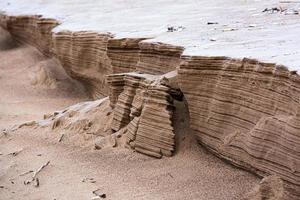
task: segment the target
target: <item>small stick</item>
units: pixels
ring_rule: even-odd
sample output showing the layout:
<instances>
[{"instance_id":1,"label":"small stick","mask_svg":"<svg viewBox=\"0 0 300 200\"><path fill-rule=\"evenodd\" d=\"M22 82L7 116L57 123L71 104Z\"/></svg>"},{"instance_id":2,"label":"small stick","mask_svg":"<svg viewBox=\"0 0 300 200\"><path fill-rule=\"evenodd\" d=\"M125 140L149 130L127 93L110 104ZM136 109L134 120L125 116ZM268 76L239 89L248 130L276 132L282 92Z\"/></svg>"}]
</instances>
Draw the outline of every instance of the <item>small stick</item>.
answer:
<instances>
[{"instance_id":1,"label":"small stick","mask_svg":"<svg viewBox=\"0 0 300 200\"><path fill-rule=\"evenodd\" d=\"M7 154L10 155L17 156L22 150L23 152L23 149L20 149L20 150Z\"/></svg>"},{"instance_id":2,"label":"small stick","mask_svg":"<svg viewBox=\"0 0 300 200\"><path fill-rule=\"evenodd\" d=\"M34 186L37 187L39 187L39 179L37 178L35 178L35 182L36 181Z\"/></svg>"},{"instance_id":3,"label":"small stick","mask_svg":"<svg viewBox=\"0 0 300 200\"><path fill-rule=\"evenodd\" d=\"M19 175L20 176L24 176L28 174L33 172L33 170L29 170L31 171L25 172Z\"/></svg>"},{"instance_id":4,"label":"small stick","mask_svg":"<svg viewBox=\"0 0 300 200\"><path fill-rule=\"evenodd\" d=\"M4 136L8 136L6 135L8 134L6 129L3 129L2 132Z\"/></svg>"},{"instance_id":5,"label":"small stick","mask_svg":"<svg viewBox=\"0 0 300 200\"><path fill-rule=\"evenodd\" d=\"M28 180L24 181L24 184L27 185L31 183L32 181L36 181L35 187L36 186L37 188L39 184L39 180L35 180L39 178L36 178L37 174L43 169L51 162L49 161L43 165L36 171L34 173L31 179L32 180Z\"/></svg>"},{"instance_id":6,"label":"small stick","mask_svg":"<svg viewBox=\"0 0 300 200\"><path fill-rule=\"evenodd\" d=\"M92 192L92 193L97 196L101 198L106 198L106 194L104 193L100 194L97 192L101 190L99 189L95 190Z\"/></svg>"},{"instance_id":7,"label":"small stick","mask_svg":"<svg viewBox=\"0 0 300 200\"><path fill-rule=\"evenodd\" d=\"M172 178L174 178L169 172L168 175Z\"/></svg>"},{"instance_id":8,"label":"small stick","mask_svg":"<svg viewBox=\"0 0 300 200\"><path fill-rule=\"evenodd\" d=\"M49 160L48 162L43 165L35 172L34 173L32 177L34 180L35 178L39 172L47 166L50 162Z\"/></svg>"},{"instance_id":9,"label":"small stick","mask_svg":"<svg viewBox=\"0 0 300 200\"><path fill-rule=\"evenodd\" d=\"M59 142L61 142L64 136L64 135L63 133L60 137Z\"/></svg>"},{"instance_id":10,"label":"small stick","mask_svg":"<svg viewBox=\"0 0 300 200\"><path fill-rule=\"evenodd\" d=\"M97 196L98 196L98 193L97 192L101 190L99 189L92 191L92 193Z\"/></svg>"}]
</instances>

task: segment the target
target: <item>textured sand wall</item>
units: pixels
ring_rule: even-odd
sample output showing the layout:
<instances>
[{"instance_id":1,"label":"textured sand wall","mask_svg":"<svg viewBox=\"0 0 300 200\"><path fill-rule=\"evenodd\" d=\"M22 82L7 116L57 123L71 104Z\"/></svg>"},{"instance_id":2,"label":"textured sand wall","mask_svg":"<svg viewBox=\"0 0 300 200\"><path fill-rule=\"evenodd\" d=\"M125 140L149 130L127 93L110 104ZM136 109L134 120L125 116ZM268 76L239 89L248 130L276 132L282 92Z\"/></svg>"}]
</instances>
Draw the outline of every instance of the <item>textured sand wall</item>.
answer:
<instances>
[{"instance_id":1,"label":"textured sand wall","mask_svg":"<svg viewBox=\"0 0 300 200\"><path fill-rule=\"evenodd\" d=\"M76 32L64 31L53 34L52 29L59 24L56 20L43 18L37 15L31 16L9 16L1 15L1 25L10 32L13 37L18 41L24 43L34 46L47 56L51 56L55 55L60 61L67 72L71 77L83 82L92 97L96 98L107 94L108 90L105 84L105 76L112 72L111 66L108 58L106 55L107 45L108 39L112 37L109 33L105 34L100 34L93 32Z\"/></svg>"},{"instance_id":2,"label":"textured sand wall","mask_svg":"<svg viewBox=\"0 0 300 200\"><path fill-rule=\"evenodd\" d=\"M117 73L131 72L133 71L144 72L152 74L162 74L173 70L179 66L180 58L183 48L178 46L174 46L160 43L149 43L143 42L144 38L134 38L114 39L111 33L100 33L89 31L79 31L75 32L67 31L61 31L53 34L52 29L59 24L57 20L45 18L37 15L13 16L0 15L1 25L10 32L17 41L29 44L36 47L47 56L54 56L58 58L64 68L71 77L84 83L88 91L93 98L97 98L103 96L108 95L109 89L105 80L106 75Z\"/></svg>"},{"instance_id":3,"label":"textured sand wall","mask_svg":"<svg viewBox=\"0 0 300 200\"><path fill-rule=\"evenodd\" d=\"M125 127L127 134L127 141L130 147L141 153L159 158L163 156L171 156L175 149L175 140L174 125L172 122L174 109L172 93L172 88L167 84L168 80L162 76L150 76L146 74L125 73L127 74L122 74L112 75L108 77L108 82L112 85L111 90L111 104L114 108L113 115L112 128L114 131L118 131ZM121 85L120 82L124 82Z\"/></svg>"},{"instance_id":4,"label":"textured sand wall","mask_svg":"<svg viewBox=\"0 0 300 200\"><path fill-rule=\"evenodd\" d=\"M122 76L112 80L109 84L105 81L105 76L114 73L135 71L153 74L162 74L177 68L179 73L178 80L179 85L187 100L191 118L190 127L196 132L197 140L216 154L232 163L263 176L271 174L275 174L286 182L289 198L299 198L300 176L300 141L299 114L300 80L298 75L282 66L278 66L247 59L240 60L223 57L180 57L184 48L165 44L145 42L141 39L113 39L113 35L90 32L71 32L65 31L52 34L51 29L58 23L49 19L44 20L37 16L10 17L2 16L1 21L2 26L6 27L17 40L28 43L35 46L47 55L55 55L61 62L68 73L73 77L85 83L92 96L96 97L110 93L111 105L122 114L120 122L127 121L115 129L119 129L130 122L136 140L143 141L138 139L138 129L135 124L142 122L141 117L149 118L152 111L151 107L160 100L160 95L153 95L154 104L149 104L148 115L146 108L139 118L132 120L131 109L137 102L134 98L143 98L137 87L127 87L123 80ZM142 153L157 155L161 153L161 149L150 147ZM162 137L152 143L155 147L162 142L164 138ZM155 133L146 136L151 139L155 138ZM159 90L157 87L151 94L157 94ZM150 129L145 126L148 134ZM164 124L162 120L157 124Z\"/></svg>"},{"instance_id":5,"label":"textured sand wall","mask_svg":"<svg viewBox=\"0 0 300 200\"><path fill-rule=\"evenodd\" d=\"M134 71L137 69L137 65L139 61L140 55L140 50L139 43L144 39L142 38L125 38L123 39L111 39L108 41L107 50L107 54L111 61L111 65L113 73L123 73L127 72Z\"/></svg>"},{"instance_id":6,"label":"textured sand wall","mask_svg":"<svg viewBox=\"0 0 300 200\"><path fill-rule=\"evenodd\" d=\"M93 32L72 32L64 31L52 35L53 52L60 61L68 73L74 78L84 83L88 90L91 96L94 98L100 97L108 94L108 89L105 83L105 75L112 73L112 71L109 58L108 58L106 53L108 40L112 37L111 34L100 34Z\"/></svg>"},{"instance_id":7,"label":"textured sand wall","mask_svg":"<svg viewBox=\"0 0 300 200\"><path fill-rule=\"evenodd\" d=\"M189 107L191 120L190 123L192 129L195 130L198 141L220 156L238 165L262 175L271 174L275 174L294 186L291 189L295 195L299 195L300 177L300 148L299 104L300 94L300 77L296 74L287 70L285 67L272 64L261 63L257 61L248 59L238 60L222 57L186 57L179 70L179 78L180 86L187 100Z\"/></svg>"},{"instance_id":8,"label":"textured sand wall","mask_svg":"<svg viewBox=\"0 0 300 200\"><path fill-rule=\"evenodd\" d=\"M7 29L14 38L16 40L20 42L26 43L35 47L40 50L44 54L50 56L50 52L52 48L52 37L51 30L59 24L57 20L54 19L44 18L38 15L28 16L10 16L0 15L0 25Z\"/></svg>"}]
</instances>

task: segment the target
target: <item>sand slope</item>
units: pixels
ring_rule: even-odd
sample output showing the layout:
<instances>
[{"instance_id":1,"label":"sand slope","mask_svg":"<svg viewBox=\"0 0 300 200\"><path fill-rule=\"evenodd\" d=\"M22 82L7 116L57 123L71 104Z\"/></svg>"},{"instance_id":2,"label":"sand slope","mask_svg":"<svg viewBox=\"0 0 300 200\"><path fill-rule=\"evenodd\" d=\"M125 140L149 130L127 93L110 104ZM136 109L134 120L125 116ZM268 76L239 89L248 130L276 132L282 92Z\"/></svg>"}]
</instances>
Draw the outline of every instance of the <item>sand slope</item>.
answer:
<instances>
[{"instance_id":1,"label":"sand slope","mask_svg":"<svg viewBox=\"0 0 300 200\"><path fill-rule=\"evenodd\" d=\"M2 29L0 29L0 84L1 88L0 93L0 129L17 122L41 118L43 114L86 99L85 93L80 85L68 77L57 62L56 60L46 58L34 48L27 46L18 46L12 43L12 40L6 32Z\"/></svg>"}]
</instances>

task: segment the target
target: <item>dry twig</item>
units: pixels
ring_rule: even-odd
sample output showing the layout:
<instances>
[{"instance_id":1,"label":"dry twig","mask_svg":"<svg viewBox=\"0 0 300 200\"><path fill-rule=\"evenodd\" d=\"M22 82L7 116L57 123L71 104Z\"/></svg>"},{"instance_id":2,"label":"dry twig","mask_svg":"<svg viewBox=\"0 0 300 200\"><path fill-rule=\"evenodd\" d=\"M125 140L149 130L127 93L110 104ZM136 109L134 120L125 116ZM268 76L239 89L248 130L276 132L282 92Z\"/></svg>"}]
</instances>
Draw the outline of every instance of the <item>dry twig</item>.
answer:
<instances>
[{"instance_id":1,"label":"dry twig","mask_svg":"<svg viewBox=\"0 0 300 200\"><path fill-rule=\"evenodd\" d=\"M20 176L24 176L28 174L33 172L33 170L32 170L25 172L19 175Z\"/></svg>"},{"instance_id":2,"label":"dry twig","mask_svg":"<svg viewBox=\"0 0 300 200\"><path fill-rule=\"evenodd\" d=\"M49 166L50 161L49 161L43 165L35 172L34 173L32 178L34 179L40 171L46 167L48 164Z\"/></svg>"},{"instance_id":3,"label":"dry twig","mask_svg":"<svg viewBox=\"0 0 300 200\"><path fill-rule=\"evenodd\" d=\"M46 167L48 164L49 166L50 161L47 162L40 167L37 171L35 171L31 179L31 180L24 181L24 184L27 185L31 183L33 181L35 181L35 187L38 187L39 185L39 179L36 177L40 171Z\"/></svg>"},{"instance_id":4,"label":"dry twig","mask_svg":"<svg viewBox=\"0 0 300 200\"><path fill-rule=\"evenodd\" d=\"M60 137L59 142L61 142L64 136L64 135L63 133Z\"/></svg>"},{"instance_id":5,"label":"dry twig","mask_svg":"<svg viewBox=\"0 0 300 200\"><path fill-rule=\"evenodd\" d=\"M23 149L20 149L20 150L7 154L10 155L17 156L22 150L23 152Z\"/></svg>"}]
</instances>

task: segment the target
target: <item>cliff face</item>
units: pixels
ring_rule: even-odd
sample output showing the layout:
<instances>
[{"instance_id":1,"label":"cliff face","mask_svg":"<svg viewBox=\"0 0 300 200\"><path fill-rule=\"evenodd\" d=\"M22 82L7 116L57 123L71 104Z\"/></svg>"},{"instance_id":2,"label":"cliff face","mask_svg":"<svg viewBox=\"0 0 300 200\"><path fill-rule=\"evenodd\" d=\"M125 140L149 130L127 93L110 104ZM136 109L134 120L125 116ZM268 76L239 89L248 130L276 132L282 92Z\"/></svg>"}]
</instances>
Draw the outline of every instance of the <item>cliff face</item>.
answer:
<instances>
[{"instance_id":1,"label":"cliff face","mask_svg":"<svg viewBox=\"0 0 300 200\"><path fill-rule=\"evenodd\" d=\"M52 45L52 29L58 25L58 21L54 19L44 18L38 15L30 16L8 16L0 15L1 25L10 32L14 39L20 42L26 43L35 47L39 50L46 55L50 56L50 53Z\"/></svg>"},{"instance_id":2,"label":"cliff face","mask_svg":"<svg viewBox=\"0 0 300 200\"><path fill-rule=\"evenodd\" d=\"M180 62L180 57L183 51L183 47L166 44L160 43L141 42L139 43L140 51L140 56L139 61L137 65L137 71L152 74L163 74L174 70L179 66Z\"/></svg>"},{"instance_id":3,"label":"cliff face","mask_svg":"<svg viewBox=\"0 0 300 200\"><path fill-rule=\"evenodd\" d=\"M111 39L108 41L107 50L107 54L109 58L111 61L111 65L113 73L123 73L127 72L136 71L139 60L140 51L139 44L143 39L144 38L126 38L124 39Z\"/></svg>"},{"instance_id":4,"label":"cliff face","mask_svg":"<svg viewBox=\"0 0 300 200\"><path fill-rule=\"evenodd\" d=\"M117 73L131 72L135 71L152 74L162 74L173 70L180 65L180 56L183 50L182 47L159 43L152 43L144 42L145 38L132 38L114 39L112 34L108 33L100 33L88 31L70 32L72 31L61 31L53 34L52 30L60 23L53 19L43 18L37 15L29 16L10 16L0 15L1 25L7 29L17 41L26 43L36 47L44 54L48 56L54 56L59 59L66 71L71 77L84 83L84 84L91 96L95 99L102 96L108 95L109 90L105 79L106 75Z\"/></svg>"},{"instance_id":5,"label":"cliff face","mask_svg":"<svg viewBox=\"0 0 300 200\"><path fill-rule=\"evenodd\" d=\"M300 87L300 79L298 75L290 72L284 67L273 64L261 63L250 59L239 60L222 57L186 57L179 70L179 80L180 86L187 100L189 108L191 120L191 128L195 131L198 141L221 157L226 159L238 165L262 175L269 174L276 174L287 182L297 187L292 189L294 194L299 189L300 177L300 155L299 146L300 142L299 111Z\"/></svg>"},{"instance_id":6,"label":"cliff face","mask_svg":"<svg viewBox=\"0 0 300 200\"><path fill-rule=\"evenodd\" d=\"M84 83L85 86L92 97L97 98L108 94L108 88L105 82L105 76L112 73L112 68L110 62L110 60L107 55L107 44L112 35L108 33L102 34L94 32L78 32L62 31L54 34L51 30L59 24L56 20L52 19L43 18L37 15L29 16L9 16L1 15L0 17L1 25L10 32L14 39L22 43L26 43L39 49L44 54L49 57L54 56L59 59L66 71L71 77Z\"/></svg>"},{"instance_id":7,"label":"cliff face","mask_svg":"<svg viewBox=\"0 0 300 200\"><path fill-rule=\"evenodd\" d=\"M59 32L52 35L52 50L56 57L59 59L66 70L72 77L84 83L92 97L96 98L102 95L108 95L109 87L105 80L106 75L129 72L139 72L159 75L173 70L180 65L180 56L184 48L180 47L158 43L149 43L143 42L144 38L134 38L114 39L112 34L101 34L94 32Z\"/></svg>"},{"instance_id":8,"label":"cliff face","mask_svg":"<svg viewBox=\"0 0 300 200\"><path fill-rule=\"evenodd\" d=\"M18 41L27 43L36 47L47 55L57 57L70 75L84 84L94 98L109 94L110 105L113 109L113 114L112 130L117 131L124 129L127 133L127 140L130 147L142 153L156 157L171 156L175 148L175 138L172 121L174 108L173 99L179 86L187 101L190 115L190 125L196 134L198 142L219 156L234 164L263 176L275 174L287 184L287 197L297 199L300 195L300 105L300 77L295 73L289 71L284 67L248 59L241 60L222 57L181 56L183 48L166 44L144 41L144 38L116 39L109 33L102 34L94 32L70 32L66 31L55 33L50 32L58 23L54 20L42 18L38 16L7 17L1 15L1 23ZM160 75L177 69L179 77L165 78ZM124 73L136 71L140 73Z\"/></svg>"},{"instance_id":9,"label":"cliff face","mask_svg":"<svg viewBox=\"0 0 300 200\"><path fill-rule=\"evenodd\" d=\"M100 97L108 94L108 89L105 82L105 76L112 73L111 65L106 53L108 40L112 37L110 34L100 34L93 32L59 32L52 35L53 47L53 52L60 61L68 73L74 78L84 83L92 97L95 98Z\"/></svg>"}]
</instances>

